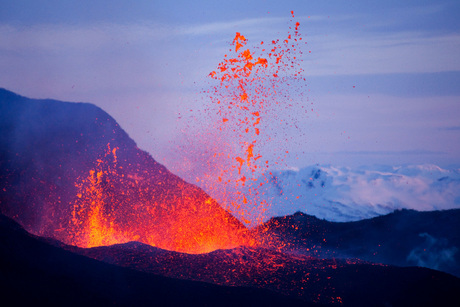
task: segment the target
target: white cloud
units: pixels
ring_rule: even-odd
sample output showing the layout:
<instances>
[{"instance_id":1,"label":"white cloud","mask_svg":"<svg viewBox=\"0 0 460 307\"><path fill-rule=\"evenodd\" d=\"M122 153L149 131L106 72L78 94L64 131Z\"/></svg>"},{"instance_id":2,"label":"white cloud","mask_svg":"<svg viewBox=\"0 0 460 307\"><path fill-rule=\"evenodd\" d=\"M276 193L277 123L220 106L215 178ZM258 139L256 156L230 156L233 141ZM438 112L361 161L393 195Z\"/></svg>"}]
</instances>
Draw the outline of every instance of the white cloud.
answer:
<instances>
[{"instance_id":1,"label":"white cloud","mask_svg":"<svg viewBox=\"0 0 460 307\"><path fill-rule=\"evenodd\" d=\"M92 25L78 26L63 24L45 24L28 27L20 27L8 25L0 25L0 48L3 50L19 52L26 51L50 51L48 52L59 51L63 52L75 50L90 52L112 45L143 42L154 40L164 39L174 33L174 29L166 26L155 24L131 24L127 25L119 24L102 23Z\"/></svg>"},{"instance_id":2,"label":"white cloud","mask_svg":"<svg viewBox=\"0 0 460 307\"><path fill-rule=\"evenodd\" d=\"M308 41L312 54L305 63L305 68L309 75L329 75L382 74L405 73L427 73L451 71L460 71L460 58L457 53L460 48L460 33L430 36L417 32L378 33L337 33L326 36L319 36L309 37Z\"/></svg>"},{"instance_id":3,"label":"white cloud","mask_svg":"<svg viewBox=\"0 0 460 307\"><path fill-rule=\"evenodd\" d=\"M232 32L236 31L246 33L245 30L253 33L259 31L259 32L264 30L268 27L272 27L277 24L286 23L286 18L272 18L255 18L249 19L237 20L226 22L217 22L193 25L181 26L177 34L188 35L208 35L227 32L231 30Z\"/></svg>"}]
</instances>

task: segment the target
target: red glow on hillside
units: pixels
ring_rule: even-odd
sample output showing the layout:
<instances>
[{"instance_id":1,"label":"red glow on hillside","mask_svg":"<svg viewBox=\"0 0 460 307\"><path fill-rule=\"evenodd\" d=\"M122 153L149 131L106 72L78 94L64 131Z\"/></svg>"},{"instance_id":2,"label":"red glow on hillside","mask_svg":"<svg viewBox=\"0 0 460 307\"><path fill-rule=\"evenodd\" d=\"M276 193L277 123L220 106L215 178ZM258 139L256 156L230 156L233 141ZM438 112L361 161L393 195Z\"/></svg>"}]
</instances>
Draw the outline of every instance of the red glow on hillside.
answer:
<instances>
[{"instance_id":1,"label":"red glow on hillside","mask_svg":"<svg viewBox=\"0 0 460 307\"><path fill-rule=\"evenodd\" d=\"M160 182L156 183L160 188L164 186L165 190L159 190L165 196L159 196L152 181L144 174L131 174L119 165L117 159L117 148L111 148L109 143L104 156L97 160L94 169L90 170L86 178L81 178L76 184L78 192L73 203L72 216L65 233L61 233L60 238L63 242L81 247L92 247L137 241L165 249L190 253L202 253L224 248L231 248L242 245L254 245L254 240L250 238L246 228L214 201L203 193L198 193L198 189L181 181L173 182ZM181 191L181 195L169 195L174 192L166 189L172 184L178 185L176 190Z\"/></svg>"}]
</instances>

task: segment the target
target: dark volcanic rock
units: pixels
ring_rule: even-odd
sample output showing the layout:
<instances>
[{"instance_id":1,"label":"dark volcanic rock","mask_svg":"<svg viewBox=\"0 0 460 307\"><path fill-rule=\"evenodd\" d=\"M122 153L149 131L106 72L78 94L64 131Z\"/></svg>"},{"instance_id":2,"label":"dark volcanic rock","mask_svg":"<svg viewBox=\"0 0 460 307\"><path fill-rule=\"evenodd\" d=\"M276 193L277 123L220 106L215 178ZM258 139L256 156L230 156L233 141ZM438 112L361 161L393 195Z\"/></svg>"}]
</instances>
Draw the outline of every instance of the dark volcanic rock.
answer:
<instances>
[{"instance_id":1,"label":"dark volcanic rock","mask_svg":"<svg viewBox=\"0 0 460 307\"><path fill-rule=\"evenodd\" d=\"M70 248L77 253L106 262L147 272L183 279L209 282L222 285L257 287L267 289L304 300L305 302L329 305L360 306L430 306L455 304L460 302L460 298L457 294L460 289L460 279L445 273L423 268L410 267L406 268L372 264L357 260L319 259L297 254L290 254L264 248L241 247L229 250L219 250L206 254L193 255L167 251L138 243L132 242L124 244L86 249Z\"/></svg>"},{"instance_id":2,"label":"dark volcanic rock","mask_svg":"<svg viewBox=\"0 0 460 307\"><path fill-rule=\"evenodd\" d=\"M0 214L0 294L5 306L105 306L247 306L308 306L304 302L261 289L237 287L225 287L202 282L180 280L137 271L108 264L81 256L51 245L29 234L14 221Z\"/></svg>"}]
</instances>

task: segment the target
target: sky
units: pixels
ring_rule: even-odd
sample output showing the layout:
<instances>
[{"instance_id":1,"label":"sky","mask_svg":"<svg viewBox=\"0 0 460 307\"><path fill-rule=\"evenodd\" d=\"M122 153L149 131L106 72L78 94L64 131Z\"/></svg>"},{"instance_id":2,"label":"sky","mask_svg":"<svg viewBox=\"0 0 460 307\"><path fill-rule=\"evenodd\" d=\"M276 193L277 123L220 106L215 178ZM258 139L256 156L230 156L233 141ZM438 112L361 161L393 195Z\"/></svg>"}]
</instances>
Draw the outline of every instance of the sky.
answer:
<instances>
[{"instance_id":1,"label":"sky","mask_svg":"<svg viewBox=\"0 0 460 307\"><path fill-rule=\"evenodd\" d=\"M396 165L429 163L445 167L460 167L460 1L363 1L250 1L61 1L0 1L0 87L31 98L51 98L65 101L94 103L115 118L141 148L149 152L158 161L187 180L200 176L200 166L206 158L206 140L200 139L198 131L208 124L205 118L197 118L207 103L201 93L210 84L209 73L214 70L227 52L236 32L242 33L252 45L286 36L292 9L305 41L301 65L304 70L305 84L294 90L294 100L302 90L302 104L312 109L306 114L292 108L288 118L296 123L297 129L287 129L273 136L273 143L262 145L260 151L267 156L289 151L282 167L297 168L315 164L347 166L378 164Z\"/></svg>"}]
</instances>

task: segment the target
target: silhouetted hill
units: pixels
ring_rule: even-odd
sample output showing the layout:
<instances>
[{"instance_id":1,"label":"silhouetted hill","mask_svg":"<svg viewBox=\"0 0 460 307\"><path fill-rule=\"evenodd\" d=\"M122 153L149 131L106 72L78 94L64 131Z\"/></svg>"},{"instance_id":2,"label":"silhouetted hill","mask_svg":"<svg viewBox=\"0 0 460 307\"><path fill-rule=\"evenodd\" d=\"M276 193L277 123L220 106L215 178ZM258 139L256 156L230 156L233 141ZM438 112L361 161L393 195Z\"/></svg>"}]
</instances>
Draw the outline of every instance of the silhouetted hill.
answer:
<instances>
[{"instance_id":1,"label":"silhouetted hill","mask_svg":"<svg viewBox=\"0 0 460 307\"><path fill-rule=\"evenodd\" d=\"M278 247L286 251L297 251L304 254L325 257L357 258L376 263L382 263L403 266L422 266L444 271L460 277L460 209L442 211L420 212L412 210L404 210L396 211L390 214L360 221L339 223L321 220L300 212L289 216L273 218L253 231L263 243L264 246Z\"/></svg>"},{"instance_id":2,"label":"silhouetted hill","mask_svg":"<svg viewBox=\"0 0 460 307\"><path fill-rule=\"evenodd\" d=\"M318 259L303 255L286 253L264 248L240 247L229 250L218 250L210 253L193 255L167 251L135 242L87 249L70 248L76 252L106 262L143 271L182 279L204 281L222 285L258 287L271 290L310 302L328 305L359 306L455 306L460 300L457 293L460 289L460 279L444 273L428 269L415 267L403 268L372 264L357 260Z\"/></svg>"},{"instance_id":3,"label":"silhouetted hill","mask_svg":"<svg viewBox=\"0 0 460 307\"><path fill-rule=\"evenodd\" d=\"M44 239L29 235L18 223L0 214L0 293L6 302L12 302L16 305L45 304L49 306L116 305L127 306L255 306L308 306L321 304L351 306L457 306L460 302L458 295L460 288L460 279L438 271L420 268L401 268L358 262L314 259L310 257L291 255L261 248L238 248L231 250L221 250L206 254L193 255L167 251L135 242L106 247L83 249L65 245L53 240L59 247L51 245ZM62 249L63 247L118 265L108 264ZM234 286L226 287L191 280L206 280L216 283ZM287 293L289 297L258 288L272 288L278 292ZM181 279L169 278L163 276L175 276ZM239 285L252 286L244 289Z\"/></svg>"},{"instance_id":4,"label":"silhouetted hill","mask_svg":"<svg viewBox=\"0 0 460 307\"><path fill-rule=\"evenodd\" d=\"M29 99L0 88L0 212L15 219L31 233L58 239L66 243L81 246L96 246L136 240L173 250L197 252L251 243L246 228L199 188L180 179L154 160L148 153L137 148L135 143L106 112L91 104Z\"/></svg>"},{"instance_id":5,"label":"silhouetted hill","mask_svg":"<svg viewBox=\"0 0 460 307\"><path fill-rule=\"evenodd\" d=\"M305 306L305 302L300 301L261 289L237 287L225 287L202 282L180 280L137 271L108 264L76 254L48 244L41 239L28 234L19 224L0 214L0 293L4 306L113 306L236 306L280 306L284 305Z\"/></svg>"}]
</instances>

